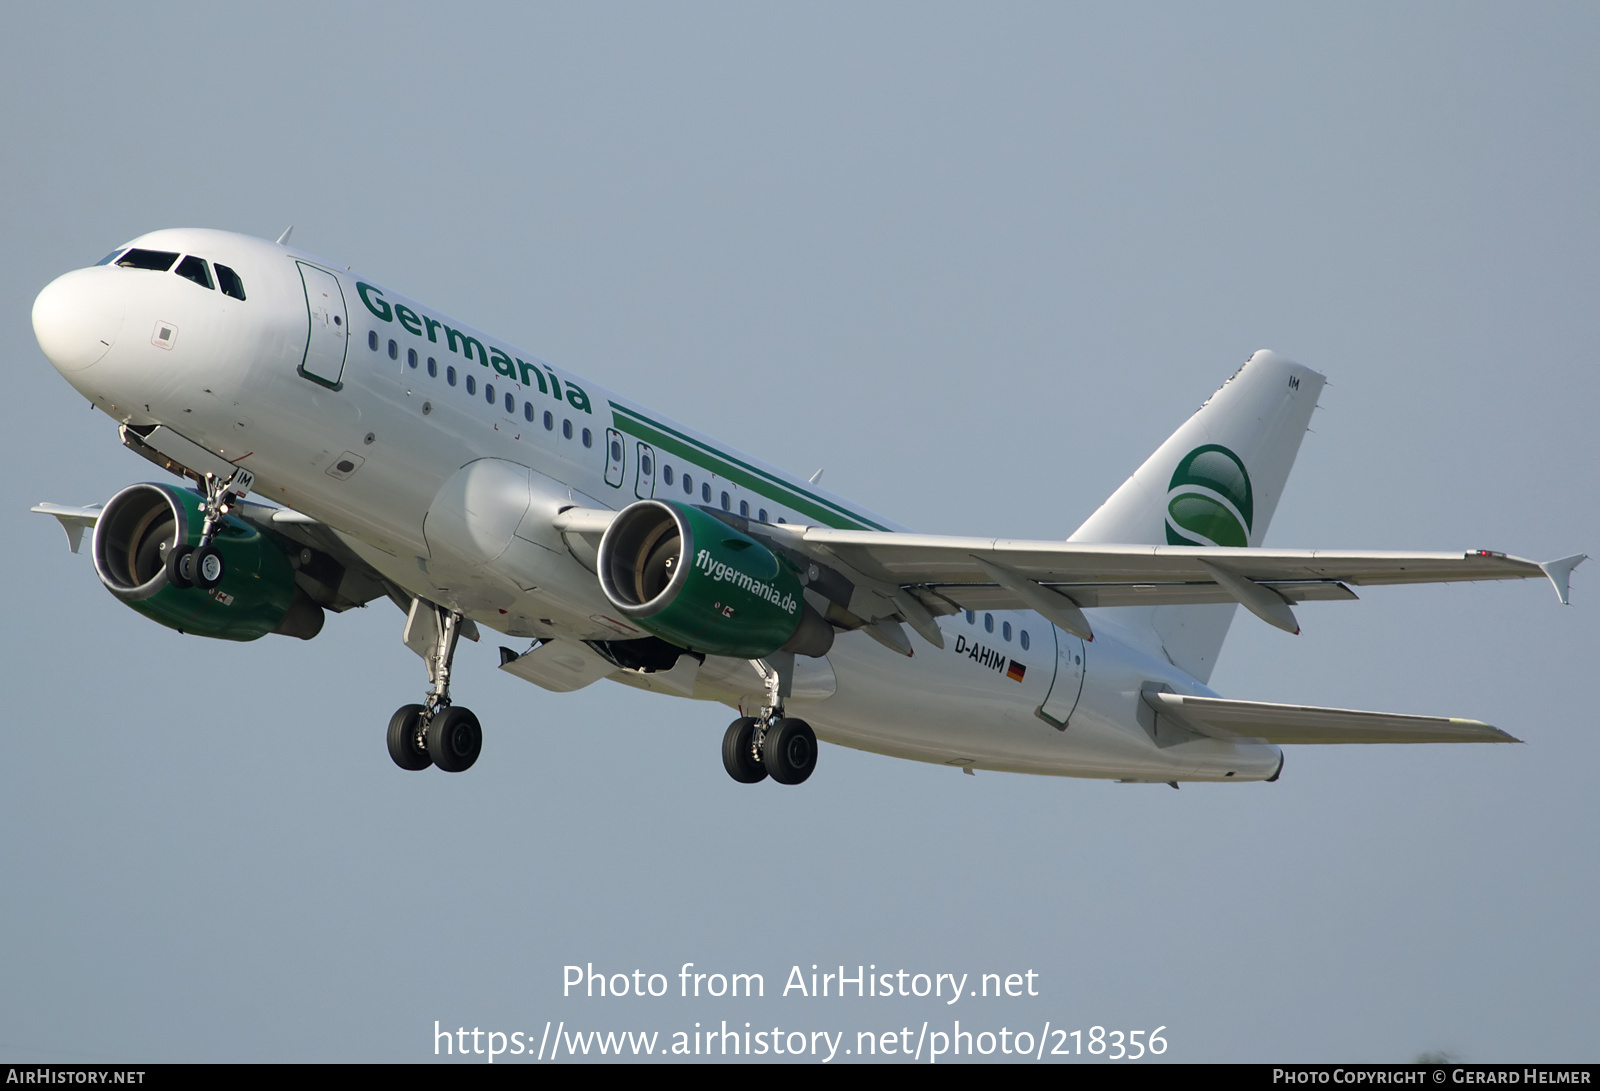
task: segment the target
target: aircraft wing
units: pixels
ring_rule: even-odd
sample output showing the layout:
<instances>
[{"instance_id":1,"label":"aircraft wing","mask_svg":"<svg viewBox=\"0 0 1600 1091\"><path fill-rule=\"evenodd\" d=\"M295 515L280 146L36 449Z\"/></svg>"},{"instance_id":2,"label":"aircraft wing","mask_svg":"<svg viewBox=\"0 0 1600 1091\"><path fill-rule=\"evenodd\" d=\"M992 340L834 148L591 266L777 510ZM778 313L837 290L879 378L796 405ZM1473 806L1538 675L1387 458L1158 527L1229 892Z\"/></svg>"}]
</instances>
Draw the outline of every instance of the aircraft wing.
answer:
<instances>
[{"instance_id":1,"label":"aircraft wing","mask_svg":"<svg viewBox=\"0 0 1600 1091\"><path fill-rule=\"evenodd\" d=\"M1506 732L1476 720L1419 716L1180 695L1166 692L1149 692L1143 696L1159 713L1198 733L1229 741L1257 740L1277 744L1412 743L1465 742L1520 742Z\"/></svg>"},{"instance_id":2,"label":"aircraft wing","mask_svg":"<svg viewBox=\"0 0 1600 1091\"><path fill-rule=\"evenodd\" d=\"M1570 570L1585 558L1580 555L1542 564L1487 549L1450 553L1375 552L1097 544L899 534L804 527L790 532L808 547L827 551L869 578L930 591L964 609L1032 608L1086 639L1091 639L1078 608L1237 602L1271 624L1294 633L1299 628L1289 605L1300 601L1356 598L1348 586L1471 581L1549 577L1566 603Z\"/></svg>"},{"instance_id":3,"label":"aircraft wing","mask_svg":"<svg viewBox=\"0 0 1600 1091\"><path fill-rule=\"evenodd\" d=\"M1536 578L1549 577L1563 603L1567 601L1569 572L1586 557L1581 554L1542 564L1494 551L1415 553L1100 544L945 536L758 523L710 511L746 533L760 538L797 561L814 562L824 580L811 584L873 630L871 623L899 618L934 644L943 644L932 617L961 610L1032 609L1086 640L1094 636L1082 608L1141 605L1240 604L1271 624L1294 633L1300 628L1289 606L1297 602L1356 598L1349 586ZM597 541L616 512L570 508L555 520L564 534ZM910 643L880 628L874 635L907 653Z\"/></svg>"}]
</instances>

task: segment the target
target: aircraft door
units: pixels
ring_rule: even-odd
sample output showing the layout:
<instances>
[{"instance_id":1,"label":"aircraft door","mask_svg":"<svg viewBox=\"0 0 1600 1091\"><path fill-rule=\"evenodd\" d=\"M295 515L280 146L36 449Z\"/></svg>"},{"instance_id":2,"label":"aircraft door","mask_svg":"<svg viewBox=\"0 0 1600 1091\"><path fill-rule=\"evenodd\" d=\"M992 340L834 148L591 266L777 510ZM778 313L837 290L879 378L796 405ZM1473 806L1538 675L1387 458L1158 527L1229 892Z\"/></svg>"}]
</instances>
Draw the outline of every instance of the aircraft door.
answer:
<instances>
[{"instance_id":1,"label":"aircraft door","mask_svg":"<svg viewBox=\"0 0 1600 1091\"><path fill-rule=\"evenodd\" d=\"M337 277L325 270L296 261L304 288L308 314L308 339L303 359L298 369L301 375L317 383L337 389L341 383L349 339L347 314L343 293Z\"/></svg>"},{"instance_id":2,"label":"aircraft door","mask_svg":"<svg viewBox=\"0 0 1600 1091\"><path fill-rule=\"evenodd\" d=\"M655 483L656 468L653 447L638 441L637 446L636 479L636 497L643 499L653 498Z\"/></svg>"},{"instance_id":3,"label":"aircraft door","mask_svg":"<svg viewBox=\"0 0 1600 1091\"><path fill-rule=\"evenodd\" d=\"M616 428L608 428L606 432L606 445L607 463L605 475L605 482L609 487L621 488L625 475L625 443L622 435Z\"/></svg>"},{"instance_id":4,"label":"aircraft door","mask_svg":"<svg viewBox=\"0 0 1600 1091\"><path fill-rule=\"evenodd\" d=\"M1051 625L1056 645L1056 657L1055 672L1049 693L1035 714L1059 730L1065 730L1082 692L1085 669L1086 648L1082 640Z\"/></svg>"}]
</instances>

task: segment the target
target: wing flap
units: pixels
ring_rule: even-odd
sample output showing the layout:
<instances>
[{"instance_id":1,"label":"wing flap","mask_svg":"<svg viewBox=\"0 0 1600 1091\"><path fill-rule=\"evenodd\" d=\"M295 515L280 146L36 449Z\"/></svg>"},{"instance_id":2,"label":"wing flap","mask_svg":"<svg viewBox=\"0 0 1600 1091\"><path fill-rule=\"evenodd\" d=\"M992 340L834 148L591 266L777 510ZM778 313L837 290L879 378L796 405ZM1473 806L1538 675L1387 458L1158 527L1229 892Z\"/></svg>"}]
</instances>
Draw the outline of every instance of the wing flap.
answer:
<instances>
[{"instance_id":1,"label":"wing flap","mask_svg":"<svg viewBox=\"0 0 1600 1091\"><path fill-rule=\"evenodd\" d=\"M1433 717L1181 695L1162 692L1143 695L1156 710L1199 733L1229 741L1249 739L1281 744L1413 743L1470 742L1519 742L1516 738L1488 724L1469 719Z\"/></svg>"},{"instance_id":2,"label":"wing flap","mask_svg":"<svg viewBox=\"0 0 1600 1091\"><path fill-rule=\"evenodd\" d=\"M1237 602L1228 591L1216 584L1157 583L1143 584L1095 584L1042 582L1044 586L1063 593L1083 608L1149 605L1199 605ZM932 584L931 589L962 609L983 610L1011 610L1032 608L1014 593L998 585L970 584ZM1263 581L1262 586L1271 588L1291 603L1319 601L1349 601L1357 598L1354 592L1342 583L1330 581Z\"/></svg>"}]
</instances>

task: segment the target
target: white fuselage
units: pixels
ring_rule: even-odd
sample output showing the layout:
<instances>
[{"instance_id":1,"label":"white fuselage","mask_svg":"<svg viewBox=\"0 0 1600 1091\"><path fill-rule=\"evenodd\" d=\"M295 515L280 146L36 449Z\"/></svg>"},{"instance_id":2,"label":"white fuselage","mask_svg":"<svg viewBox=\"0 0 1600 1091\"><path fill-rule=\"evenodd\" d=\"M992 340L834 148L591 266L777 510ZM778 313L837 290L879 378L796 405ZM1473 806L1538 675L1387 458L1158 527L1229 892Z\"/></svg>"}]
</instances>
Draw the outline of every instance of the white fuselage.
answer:
<instances>
[{"instance_id":1,"label":"white fuselage","mask_svg":"<svg viewBox=\"0 0 1600 1091\"><path fill-rule=\"evenodd\" d=\"M255 494L325 522L386 579L416 596L459 610L478 624L523 639L624 640L645 635L609 604L590 566L552 530L536 543L470 520L452 533L474 539L471 548L439 548L450 528L428 518L444 488L468 465L486 458L529 470L536 504L616 509L653 495L769 521L897 531L903 529L411 300L291 248L223 232L168 229L133 240L135 247L197 255L238 272L244 300L170 273L101 265L65 274L41 294L34 320L41 346L69 382L117 421L138 426L159 424L255 473ZM825 660L800 660L791 704L824 740L891 755L973 768L1138 780L1256 780L1274 777L1283 760L1277 746L1194 739L1163 746L1141 691L1163 688L1186 695L1212 692L1169 662L1143 635L1096 616L1097 639L1087 645L1032 612L955 613L938 619L944 649L913 637L914 656L904 657L859 632L841 632ZM748 707L761 693L738 663L709 662L693 682L692 696ZM644 673L619 680L670 693Z\"/></svg>"}]
</instances>

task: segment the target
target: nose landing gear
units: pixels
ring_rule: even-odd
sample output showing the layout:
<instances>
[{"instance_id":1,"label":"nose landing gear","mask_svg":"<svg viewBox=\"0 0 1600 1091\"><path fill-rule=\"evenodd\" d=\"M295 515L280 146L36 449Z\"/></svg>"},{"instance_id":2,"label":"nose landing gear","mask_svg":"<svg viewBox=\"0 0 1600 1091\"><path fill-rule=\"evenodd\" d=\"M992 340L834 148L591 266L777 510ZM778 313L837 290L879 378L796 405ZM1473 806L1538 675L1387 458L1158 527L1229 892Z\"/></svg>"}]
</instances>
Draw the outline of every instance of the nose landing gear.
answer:
<instances>
[{"instance_id":1,"label":"nose landing gear","mask_svg":"<svg viewBox=\"0 0 1600 1091\"><path fill-rule=\"evenodd\" d=\"M168 551L165 563L167 579L174 587L182 589L194 586L208 591L219 585L225 572L225 564L221 553L212 542L232 504L247 495L253 485L254 477L251 471L237 467L233 474L224 480L208 472L204 481L206 496L204 507L205 517L199 543L193 547L181 543Z\"/></svg>"}]
</instances>

